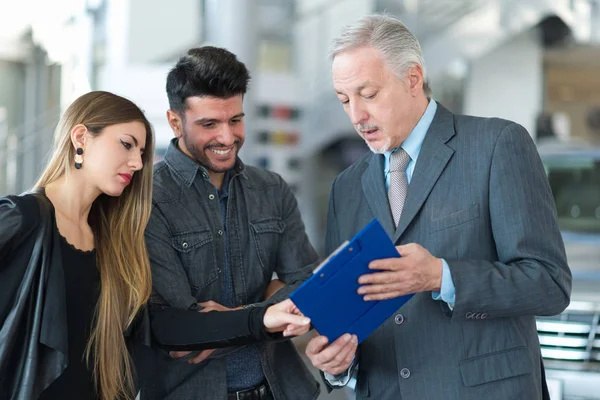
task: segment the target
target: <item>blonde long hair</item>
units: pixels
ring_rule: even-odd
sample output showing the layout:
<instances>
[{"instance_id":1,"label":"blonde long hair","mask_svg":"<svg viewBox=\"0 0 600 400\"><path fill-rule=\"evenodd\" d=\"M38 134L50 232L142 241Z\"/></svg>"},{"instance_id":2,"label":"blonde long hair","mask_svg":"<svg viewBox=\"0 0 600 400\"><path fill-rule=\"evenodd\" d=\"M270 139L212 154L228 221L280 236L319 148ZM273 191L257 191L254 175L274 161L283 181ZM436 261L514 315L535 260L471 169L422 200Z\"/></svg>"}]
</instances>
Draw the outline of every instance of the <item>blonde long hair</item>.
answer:
<instances>
[{"instance_id":1,"label":"blonde long hair","mask_svg":"<svg viewBox=\"0 0 600 400\"><path fill-rule=\"evenodd\" d=\"M104 128L111 125L135 121L142 122L146 129L146 146L142 157L143 169L134 174L132 181L119 197L112 197L102 194L93 202L88 221L95 237L96 257L101 279L101 289L91 334L87 347L86 356L88 363L93 365L93 376L101 399L108 400L134 397L132 362L125 345L124 332L147 301L151 292L151 275L144 237L144 232L151 212L152 174L154 144L152 128L141 110L129 100L108 92L94 91L81 96L71 104L64 114L55 132L54 150L48 165L34 188L43 188L63 176L68 177L72 172L75 153L69 134L76 125L83 124L93 136L101 135Z\"/></svg>"}]
</instances>

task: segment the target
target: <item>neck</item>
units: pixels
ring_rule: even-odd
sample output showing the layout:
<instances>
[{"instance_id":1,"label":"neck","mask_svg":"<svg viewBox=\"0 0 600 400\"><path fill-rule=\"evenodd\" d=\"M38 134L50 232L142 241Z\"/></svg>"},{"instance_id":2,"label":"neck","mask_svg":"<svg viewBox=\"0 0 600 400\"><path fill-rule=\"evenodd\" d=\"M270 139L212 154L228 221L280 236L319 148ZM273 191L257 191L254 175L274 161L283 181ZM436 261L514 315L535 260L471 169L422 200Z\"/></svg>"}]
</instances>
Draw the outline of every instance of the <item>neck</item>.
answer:
<instances>
[{"instance_id":1,"label":"neck","mask_svg":"<svg viewBox=\"0 0 600 400\"><path fill-rule=\"evenodd\" d=\"M83 225L88 223L89 213L93 203L101 193L97 188L85 183L80 173L72 171L68 179L64 176L46 186L45 190L47 196L53 204L56 211L77 225Z\"/></svg>"},{"instance_id":2,"label":"neck","mask_svg":"<svg viewBox=\"0 0 600 400\"><path fill-rule=\"evenodd\" d=\"M430 100L424 95L419 97L417 103L416 101L415 115L416 113L415 118L413 129L415 125L416 126L424 114L427 109Z\"/></svg>"}]
</instances>

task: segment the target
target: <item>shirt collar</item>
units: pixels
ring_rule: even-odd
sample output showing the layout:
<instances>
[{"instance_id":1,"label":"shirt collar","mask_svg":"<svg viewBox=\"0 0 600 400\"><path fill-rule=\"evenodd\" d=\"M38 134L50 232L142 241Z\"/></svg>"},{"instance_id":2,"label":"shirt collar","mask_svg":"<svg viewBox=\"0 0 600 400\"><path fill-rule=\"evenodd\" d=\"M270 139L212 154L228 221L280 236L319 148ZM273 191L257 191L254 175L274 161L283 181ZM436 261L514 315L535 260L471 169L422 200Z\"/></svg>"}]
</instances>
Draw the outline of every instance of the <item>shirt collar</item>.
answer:
<instances>
[{"instance_id":1,"label":"shirt collar","mask_svg":"<svg viewBox=\"0 0 600 400\"><path fill-rule=\"evenodd\" d=\"M168 147L164 157L164 161L185 186L190 187L197 175L197 174L201 174L202 178L209 181L209 176L208 171L205 167L189 157L178 148L178 138L173 138ZM243 174L245 170L245 166L242 161L238 157L234 168L228 176L228 180L234 175Z\"/></svg>"},{"instance_id":2,"label":"shirt collar","mask_svg":"<svg viewBox=\"0 0 600 400\"><path fill-rule=\"evenodd\" d=\"M408 153L413 163L416 163L419 154L427 132L434 118L437 108L437 104L432 98L429 103L424 113L405 141L400 146ZM386 160L389 161L390 155L399 148L395 148L384 153Z\"/></svg>"}]
</instances>

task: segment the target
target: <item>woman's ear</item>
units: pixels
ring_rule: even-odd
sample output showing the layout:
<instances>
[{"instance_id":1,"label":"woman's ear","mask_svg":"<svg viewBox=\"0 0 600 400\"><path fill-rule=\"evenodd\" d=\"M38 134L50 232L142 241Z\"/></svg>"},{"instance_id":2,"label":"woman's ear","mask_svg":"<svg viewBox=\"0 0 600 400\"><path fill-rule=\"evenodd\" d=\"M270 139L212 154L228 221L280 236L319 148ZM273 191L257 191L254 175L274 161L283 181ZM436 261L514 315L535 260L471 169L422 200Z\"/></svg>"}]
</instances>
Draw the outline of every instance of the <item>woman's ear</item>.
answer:
<instances>
[{"instance_id":1,"label":"woman's ear","mask_svg":"<svg viewBox=\"0 0 600 400\"><path fill-rule=\"evenodd\" d=\"M85 150L85 147L87 139L87 135L88 131L86 127L82 124L78 124L72 129L71 134L71 140L73 145L75 149L80 148Z\"/></svg>"}]
</instances>

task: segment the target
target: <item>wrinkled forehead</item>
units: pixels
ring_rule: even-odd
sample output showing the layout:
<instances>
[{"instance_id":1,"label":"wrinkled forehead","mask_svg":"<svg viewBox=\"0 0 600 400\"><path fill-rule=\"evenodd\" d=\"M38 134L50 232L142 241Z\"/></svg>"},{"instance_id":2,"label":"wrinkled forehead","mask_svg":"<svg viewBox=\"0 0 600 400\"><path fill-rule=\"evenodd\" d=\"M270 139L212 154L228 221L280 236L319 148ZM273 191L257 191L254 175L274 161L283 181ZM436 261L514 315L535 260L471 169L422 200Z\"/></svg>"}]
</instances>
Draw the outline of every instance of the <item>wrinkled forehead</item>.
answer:
<instances>
[{"instance_id":1,"label":"wrinkled forehead","mask_svg":"<svg viewBox=\"0 0 600 400\"><path fill-rule=\"evenodd\" d=\"M388 69L378 51L373 49L355 49L357 50L343 52L337 55L332 64L332 73L333 85L336 92L340 93L361 91L365 88L372 86L379 86L383 84L391 71Z\"/></svg>"}]
</instances>

